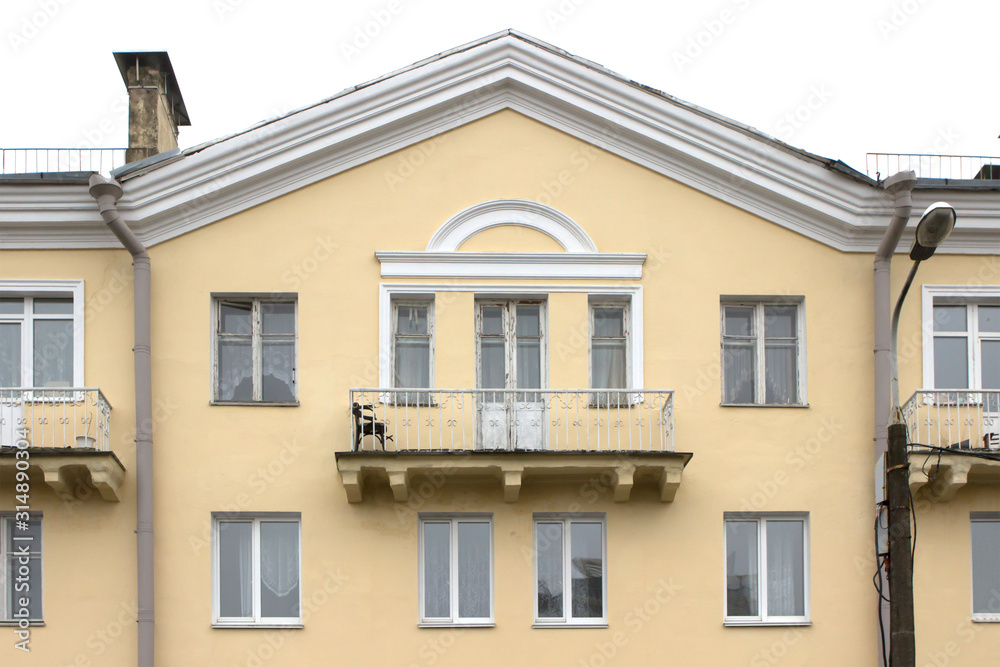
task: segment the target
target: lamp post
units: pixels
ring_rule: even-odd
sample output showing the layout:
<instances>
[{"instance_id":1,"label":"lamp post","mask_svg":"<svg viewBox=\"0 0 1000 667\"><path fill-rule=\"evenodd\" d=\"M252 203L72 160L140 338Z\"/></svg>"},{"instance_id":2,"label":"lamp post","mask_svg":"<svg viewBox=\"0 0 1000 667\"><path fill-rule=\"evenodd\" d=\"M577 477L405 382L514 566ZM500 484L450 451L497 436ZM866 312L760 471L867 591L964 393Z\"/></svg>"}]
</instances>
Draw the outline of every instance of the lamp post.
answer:
<instances>
[{"instance_id":1,"label":"lamp post","mask_svg":"<svg viewBox=\"0 0 1000 667\"><path fill-rule=\"evenodd\" d=\"M899 402L897 346L898 321L903 303L921 262L929 258L952 231L956 218L955 210L947 203L937 202L928 207L919 221L910 254L913 264L898 298L892 315L890 349L891 387L892 402L886 462L886 480L889 521L888 525L890 613L890 667L915 667L915 647L911 549L909 480L906 431Z\"/></svg>"}]
</instances>

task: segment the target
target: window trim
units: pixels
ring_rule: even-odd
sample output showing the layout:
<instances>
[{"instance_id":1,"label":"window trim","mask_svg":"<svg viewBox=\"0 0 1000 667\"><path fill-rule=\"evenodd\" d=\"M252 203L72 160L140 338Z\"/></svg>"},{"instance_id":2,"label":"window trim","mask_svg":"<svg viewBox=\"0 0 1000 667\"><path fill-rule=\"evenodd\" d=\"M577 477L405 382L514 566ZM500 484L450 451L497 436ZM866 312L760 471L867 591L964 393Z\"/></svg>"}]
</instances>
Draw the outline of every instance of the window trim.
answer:
<instances>
[{"instance_id":1,"label":"window trim","mask_svg":"<svg viewBox=\"0 0 1000 667\"><path fill-rule=\"evenodd\" d=\"M567 628L608 627L608 544L606 515L602 513L535 513L532 520L533 590L533 628ZM567 613L566 604L567 574L571 580L572 557L570 533L572 523L600 523L602 532L602 618L577 618ZM537 527L539 523L563 523L563 616L559 618L540 618L538 610L538 546L535 541L537 536Z\"/></svg>"},{"instance_id":2,"label":"window trim","mask_svg":"<svg viewBox=\"0 0 1000 667\"><path fill-rule=\"evenodd\" d=\"M923 387L929 390L935 389L934 365L934 305L1000 305L1000 285L923 285L921 297L921 312ZM982 384L973 380L978 374L973 372L971 357L966 361L969 365L969 384ZM967 331L966 340L972 340L972 331ZM941 389L960 389L945 387Z\"/></svg>"},{"instance_id":3,"label":"window trim","mask_svg":"<svg viewBox=\"0 0 1000 667\"><path fill-rule=\"evenodd\" d=\"M297 293L212 293L210 325L211 329L211 370L210 405L229 406L250 406L299 407L298 382L299 329L298 324L299 305ZM262 373L262 357L261 319L259 315L260 304L264 302L291 303L294 307L293 323L294 353L292 364L292 381L293 401L266 401L262 400L240 401L226 401L218 398L219 356L218 352L220 317L221 313L220 305L225 302L250 302L252 309L251 321L252 327L251 338L253 395L262 392L262 379L259 383L257 379Z\"/></svg>"},{"instance_id":4,"label":"window trim","mask_svg":"<svg viewBox=\"0 0 1000 667\"><path fill-rule=\"evenodd\" d=\"M805 298L801 295L721 295L720 300L720 373L721 407L732 407L802 408L809 407L807 387L807 352ZM766 370L764 362L765 340L762 324L764 308L770 306L794 307L796 311L796 362L797 374L796 401L788 403L766 403ZM755 396L757 400L752 403L734 403L726 401L725 371L726 367L725 340L725 315L726 307L754 307L755 336L755 351L757 362L755 373Z\"/></svg>"},{"instance_id":5,"label":"window trim","mask_svg":"<svg viewBox=\"0 0 1000 667\"><path fill-rule=\"evenodd\" d=\"M495 627L495 545L493 513L420 513L418 523L418 627ZM458 616L458 590L457 571L458 563L457 552L458 548L457 531L458 524L464 522L485 522L489 524L489 616L481 618L463 618ZM449 583L451 616L447 618L425 617L425 595L424 564L425 560L424 527L426 523L442 523L449 522Z\"/></svg>"},{"instance_id":6,"label":"window trim","mask_svg":"<svg viewBox=\"0 0 1000 667\"><path fill-rule=\"evenodd\" d=\"M23 512L3 511L0 514L0 626L16 626L20 622L12 616L12 610L8 609L7 568L8 554L6 550L7 534L16 517ZM39 598L41 609L41 615L37 618L28 619L30 627L45 626L44 584L45 580L44 532L43 513L34 511L28 513L29 520L38 520L41 526L40 544L36 550L29 548L29 557L37 551L41 568L41 582L39 582Z\"/></svg>"},{"instance_id":7,"label":"window trim","mask_svg":"<svg viewBox=\"0 0 1000 667\"><path fill-rule=\"evenodd\" d=\"M295 512L213 512L211 533L212 545L211 561L212 569L212 626L220 628L303 628L302 602L303 590L302 547L302 532L301 513ZM261 521L294 522L298 528L299 584L299 617L261 617L260 612L260 525ZM221 617L220 612L220 596L219 525L223 522L237 522L252 523L251 559L253 564L251 570L252 603L253 617Z\"/></svg>"},{"instance_id":8,"label":"window trim","mask_svg":"<svg viewBox=\"0 0 1000 667\"><path fill-rule=\"evenodd\" d=\"M722 601L723 611L723 622L725 626L794 626L811 625L811 594L810 571L811 556L810 547L810 516L808 512L765 512L761 513L725 512L723 524L723 575L722 579L723 589ZM766 524L770 520L784 521L793 520L801 520L803 525L803 582L804 616L771 616L761 612L757 617L743 616L729 616L728 611L728 557L726 526L728 522L747 522L754 521L758 522L757 543L758 565L758 588L759 612L767 610Z\"/></svg>"},{"instance_id":9,"label":"window trim","mask_svg":"<svg viewBox=\"0 0 1000 667\"><path fill-rule=\"evenodd\" d=\"M1000 609L996 613L986 612L976 612L974 608L974 602L973 577L975 564L972 544L971 525L976 522L993 523L1000 524L1000 512L989 512L991 511L980 512L974 511L970 513L970 537L969 541L970 549L970 605L971 621L979 623L1000 623Z\"/></svg>"},{"instance_id":10,"label":"window trim","mask_svg":"<svg viewBox=\"0 0 1000 667\"><path fill-rule=\"evenodd\" d=\"M0 280L0 297L7 298L31 297L50 298L72 298L73 304L72 322L73 332L73 387L84 387L85 317L84 292L84 282L81 278L67 280ZM15 317L0 315L0 320L14 321ZM22 380L26 372L22 359ZM33 377L31 382L26 386L33 386ZM25 317L16 318L23 322Z\"/></svg>"},{"instance_id":11,"label":"window trim","mask_svg":"<svg viewBox=\"0 0 1000 667\"><path fill-rule=\"evenodd\" d=\"M424 389L433 389L435 385L435 349L436 345L435 332L435 302L434 295L421 297L417 296L393 299L391 303L392 310L390 322L391 330L389 356L390 384L384 385L396 389L412 389L408 387L396 387L395 368L397 349L397 338L398 310L399 306L423 306L427 308L427 336L429 340L429 365L428 386ZM384 398L384 402L394 401L398 405L431 405L436 404L434 391L430 391L426 402L422 402L419 398L413 401L399 399L400 394L395 392Z\"/></svg>"}]
</instances>

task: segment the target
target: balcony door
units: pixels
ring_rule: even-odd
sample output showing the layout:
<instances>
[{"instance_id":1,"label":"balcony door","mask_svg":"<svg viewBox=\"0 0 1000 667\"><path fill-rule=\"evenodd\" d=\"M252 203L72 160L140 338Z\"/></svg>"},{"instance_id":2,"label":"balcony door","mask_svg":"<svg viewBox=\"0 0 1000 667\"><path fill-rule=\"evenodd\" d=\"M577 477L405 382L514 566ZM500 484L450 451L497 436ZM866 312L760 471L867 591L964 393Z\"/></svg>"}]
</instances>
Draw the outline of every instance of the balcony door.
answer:
<instances>
[{"instance_id":1,"label":"balcony door","mask_svg":"<svg viewBox=\"0 0 1000 667\"><path fill-rule=\"evenodd\" d=\"M545 397L542 392L517 390L540 390L546 386L546 357L544 327L544 304L536 301L482 301L477 304L476 330L477 359L478 414L479 448L493 450L518 449L540 449L545 447Z\"/></svg>"}]
</instances>

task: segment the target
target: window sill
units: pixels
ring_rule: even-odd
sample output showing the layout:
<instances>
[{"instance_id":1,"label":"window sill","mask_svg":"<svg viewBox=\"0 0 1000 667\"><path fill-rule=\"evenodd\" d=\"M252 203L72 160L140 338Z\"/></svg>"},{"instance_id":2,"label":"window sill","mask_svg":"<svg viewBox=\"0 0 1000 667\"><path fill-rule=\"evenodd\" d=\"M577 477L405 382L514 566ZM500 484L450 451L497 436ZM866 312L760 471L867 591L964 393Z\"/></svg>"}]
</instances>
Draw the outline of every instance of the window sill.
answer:
<instances>
[{"instance_id":1,"label":"window sill","mask_svg":"<svg viewBox=\"0 0 1000 667\"><path fill-rule=\"evenodd\" d=\"M734 620L724 620L724 626L729 627L755 627L760 626L765 627L788 626L811 626L812 622L808 620L800 621L782 621Z\"/></svg>"},{"instance_id":2,"label":"window sill","mask_svg":"<svg viewBox=\"0 0 1000 667\"><path fill-rule=\"evenodd\" d=\"M971 619L972 623L1000 623L1000 615L994 614L990 614L988 615L973 615Z\"/></svg>"},{"instance_id":3,"label":"window sill","mask_svg":"<svg viewBox=\"0 0 1000 667\"><path fill-rule=\"evenodd\" d=\"M221 629L304 629L303 623L238 623L240 622L224 623L214 622L211 627Z\"/></svg>"},{"instance_id":4,"label":"window sill","mask_svg":"<svg viewBox=\"0 0 1000 667\"><path fill-rule=\"evenodd\" d=\"M597 623L540 623L536 621L531 627L535 629L607 629L609 626L607 622Z\"/></svg>"},{"instance_id":5,"label":"window sill","mask_svg":"<svg viewBox=\"0 0 1000 667\"><path fill-rule=\"evenodd\" d=\"M16 627L19 625L19 621L15 620L0 620L0 627ZM45 627L46 623L41 620L29 620L29 627Z\"/></svg>"},{"instance_id":6,"label":"window sill","mask_svg":"<svg viewBox=\"0 0 1000 667\"><path fill-rule=\"evenodd\" d=\"M492 628L496 627L495 622L480 622L468 623L458 621L460 622L422 622L418 623L418 628Z\"/></svg>"},{"instance_id":7,"label":"window sill","mask_svg":"<svg viewBox=\"0 0 1000 667\"><path fill-rule=\"evenodd\" d=\"M772 404L754 404L728 403L722 402L719 407L766 408L808 408L811 406L807 403Z\"/></svg>"},{"instance_id":8,"label":"window sill","mask_svg":"<svg viewBox=\"0 0 1000 667\"><path fill-rule=\"evenodd\" d=\"M299 401L287 402L264 402L266 401L254 402L224 401L211 400L209 405L218 406L251 406L274 407L299 407L300 405Z\"/></svg>"}]
</instances>

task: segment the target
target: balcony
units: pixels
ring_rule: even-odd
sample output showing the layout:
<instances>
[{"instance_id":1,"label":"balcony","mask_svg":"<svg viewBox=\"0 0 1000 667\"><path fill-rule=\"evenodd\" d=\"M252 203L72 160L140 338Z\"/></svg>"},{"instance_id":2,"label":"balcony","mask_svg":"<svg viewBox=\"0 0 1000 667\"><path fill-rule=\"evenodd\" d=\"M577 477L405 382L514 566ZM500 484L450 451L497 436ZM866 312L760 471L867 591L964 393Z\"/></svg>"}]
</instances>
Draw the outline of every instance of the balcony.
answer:
<instances>
[{"instance_id":1,"label":"balcony","mask_svg":"<svg viewBox=\"0 0 1000 667\"><path fill-rule=\"evenodd\" d=\"M616 502L628 502L634 486L655 487L660 501L672 502L691 454L674 452L673 391L648 389L625 391L589 390L398 389L368 388L350 390L350 451L337 452L337 462L349 502L362 502L365 488L387 481L396 502L406 502L417 478L430 478L437 486L447 481L493 480L499 482L505 502L517 502L523 485L595 480L613 491Z\"/></svg>"},{"instance_id":2,"label":"balcony","mask_svg":"<svg viewBox=\"0 0 1000 667\"><path fill-rule=\"evenodd\" d=\"M910 487L914 494L923 488L925 496L938 501L949 501L959 489L969 484L1000 485L1000 390L919 390L902 407L910 445Z\"/></svg>"},{"instance_id":3,"label":"balcony","mask_svg":"<svg viewBox=\"0 0 1000 667\"><path fill-rule=\"evenodd\" d=\"M87 496L91 490L96 490L104 500L118 503L125 470L118 458L110 449L110 422L111 406L99 388L0 388L0 478L7 484L14 481L17 472L27 470L30 481L39 480L51 488L62 500ZM27 456L17 454L26 451Z\"/></svg>"}]
</instances>

